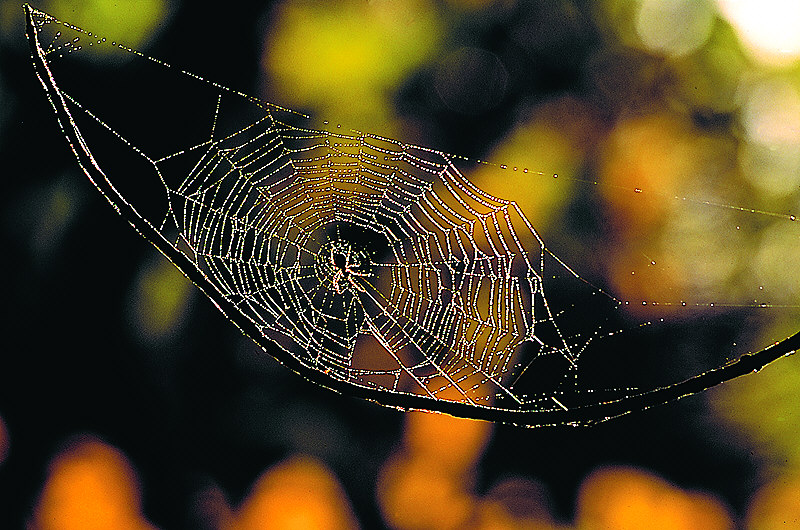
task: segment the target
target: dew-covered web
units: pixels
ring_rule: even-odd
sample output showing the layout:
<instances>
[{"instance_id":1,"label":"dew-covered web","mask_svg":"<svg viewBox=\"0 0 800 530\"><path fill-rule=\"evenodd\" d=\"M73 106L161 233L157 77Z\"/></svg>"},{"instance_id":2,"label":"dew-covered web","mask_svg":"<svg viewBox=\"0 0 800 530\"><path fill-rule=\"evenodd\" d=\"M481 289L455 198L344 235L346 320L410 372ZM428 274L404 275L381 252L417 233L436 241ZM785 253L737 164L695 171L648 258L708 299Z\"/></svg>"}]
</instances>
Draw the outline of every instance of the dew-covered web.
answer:
<instances>
[{"instance_id":1,"label":"dew-covered web","mask_svg":"<svg viewBox=\"0 0 800 530\"><path fill-rule=\"evenodd\" d=\"M612 305L618 302L585 280L549 250L516 202L484 193L464 175L476 162L439 151L335 126L312 128L299 115L255 100L29 9L29 33L37 72L82 168L116 209L206 293L233 323L287 366L324 386L393 406L437 410L459 415L529 424L594 422L716 384L705 379L670 396L629 388L579 393L575 382L582 355L593 340L615 334L598 322L582 328L563 324L571 306L551 303L554 289L587 293ZM116 120L112 108L97 110L62 82L55 64L91 47L111 47L169 75L180 77L193 88L194 100L179 88L179 100L197 125L186 138L177 135L171 148L150 146L148 137ZM129 157L141 166L132 182L117 181L99 153L104 141ZM541 373L541 365L551 370L547 392L525 382ZM163 200L138 203L136 197L144 185ZM146 103L141 114L161 118L163 112Z\"/></svg>"},{"instance_id":2,"label":"dew-covered web","mask_svg":"<svg viewBox=\"0 0 800 530\"><path fill-rule=\"evenodd\" d=\"M521 404L527 399L515 391L513 381L527 366L517 354L523 343L531 343L534 355L559 355L576 364L580 350L560 335L543 288L545 247L515 203L487 195L469 183L446 154L365 134L341 134L290 127L269 114L247 129L209 142L199 163L175 189L165 188L171 199L170 221L174 222L192 260L222 294L266 336L296 356L304 366L355 384L395 392L408 392L475 404L502 398ZM545 342L537 332L546 327L553 339Z\"/></svg>"}]
</instances>

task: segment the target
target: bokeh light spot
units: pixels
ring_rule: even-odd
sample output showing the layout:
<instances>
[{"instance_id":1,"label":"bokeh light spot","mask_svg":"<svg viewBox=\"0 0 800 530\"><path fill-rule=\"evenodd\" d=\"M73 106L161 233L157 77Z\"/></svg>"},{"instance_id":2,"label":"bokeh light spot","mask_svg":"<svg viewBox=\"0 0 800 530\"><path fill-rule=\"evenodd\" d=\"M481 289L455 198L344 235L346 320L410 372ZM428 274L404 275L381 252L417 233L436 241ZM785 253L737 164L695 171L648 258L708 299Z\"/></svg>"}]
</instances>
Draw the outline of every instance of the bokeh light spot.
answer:
<instances>
[{"instance_id":1,"label":"bokeh light spot","mask_svg":"<svg viewBox=\"0 0 800 530\"><path fill-rule=\"evenodd\" d=\"M701 528L705 530L730 529L733 525L728 509L717 499L707 494L685 491L652 474L633 468L604 468L596 471L584 480L579 493L576 527L582 529L640 530L646 528L652 530L693 530Z\"/></svg>"},{"instance_id":2,"label":"bokeh light spot","mask_svg":"<svg viewBox=\"0 0 800 530\"><path fill-rule=\"evenodd\" d=\"M180 324L184 322L189 308L189 302L194 291L191 282L187 279L167 260L160 259L144 268L137 281L134 294L134 320L139 337L146 341L155 341L167 338L178 332L181 328Z\"/></svg>"},{"instance_id":3,"label":"bokeh light spot","mask_svg":"<svg viewBox=\"0 0 800 530\"><path fill-rule=\"evenodd\" d=\"M624 300L655 300L666 305L632 304L630 308L644 313L678 309L680 300L693 302L726 301L743 302L741 288L734 280L747 256L744 233L732 230L736 223L732 209L708 208L709 204L732 204L737 202L741 186L719 186L720 182L730 182L735 169L732 159L735 151L729 142L697 130L678 116L666 112L621 121L610 136L600 170L603 194L609 207L609 218L615 227L616 243L607 257L615 296ZM703 200L685 201L682 197L695 197Z\"/></svg>"},{"instance_id":4,"label":"bokeh light spot","mask_svg":"<svg viewBox=\"0 0 800 530\"><path fill-rule=\"evenodd\" d=\"M695 166L696 154L689 128L681 119L667 114L654 114L621 121L608 138L600 168L604 194L620 227L629 230L648 230L654 224L660 222L667 211L674 206L672 202L663 198L676 195L684 179L702 171ZM643 191L633 200L630 195L638 188Z\"/></svg>"},{"instance_id":5,"label":"bokeh light spot","mask_svg":"<svg viewBox=\"0 0 800 530\"><path fill-rule=\"evenodd\" d=\"M792 0L716 0L722 14L736 30L746 47L756 59L768 64L786 64L796 61L800 54L800 33L797 28L800 27L800 3Z\"/></svg>"},{"instance_id":6,"label":"bokeh light spot","mask_svg":"<svg viewBox=\"0 0 800 530\"><path fill-rule=\"evenodd\" d=\"M800 475L794 474L787 474L776 478L760 488L751 500L747 515L747 523L746 528L756 530L783 530L800 528Z\"/></svg>"},{"instance_id":7,"label":"bokeh light spot","mask_svg":"<svg viewBox=\"0 0 800 530\"><path fill-rule=\"evenodd\" d=\"M636 30L644 45L650 50L672 56L684 55L695 50L705 43L708 38L712 28L715 14L713 9L703 0L642 0L636 19Z\"/></svg>"},{"instance_id":8,"label":"bokeh light spot","mask_svg":"<svg viewBox=\"0 0 800 530\"><path fill-rule=\"evenodd\" d=\"M736 295L737 287L734 276L749 256L744 252L747 238L740 232L728 232L734 223L728 211L714 212L706 208L690 207L669 216L665 221L659 240L659 268L669 264L674 268L676 282L672 285L677 291L672 294L665 291L654 295L654 299L659 300L689 299L694 301L707 300L732 300Z\"/></svg>"},{"instance_id":9,"label":"bokeh light spot","mask_svg":"<svg viewBox=\"0 0 800 530\"><path fill-rule=\"evenodd\" d=\"M739 149L739 162L745 178L759 190L774 198L790 194L800 189L800 93L794 85L787 80L773 79L756 84L751 87L742 110L742 118L746 140Z\"/></svg>"},{"instance_id":10,"label":"bokeh light spot","mask_svg":"<svg viewBox=\"0 0 800 530\"><path fill-rule=\"evenodd\" d=\"M257 480L250 493L236 513L228 530L253 530L265 528L277 528L289 530L315 529L320 530L340 530L358 528L348 500L336 477L324 465L309 457L296 456L284 461L269 469Z\"/></svg>"},{"instance_id":11,"label":"bokeh light spot","mask_svg":"<svg viewBox=\"0 0 800 530\"><path fill-rule=\"evenodd\" d=\"M378 499L384 518L391 527L399 529L413 529L430 528L451 529L464 528L474 509L474 498L465 487L468 483L463 472L454 474L449 470L437 465L437 461L423 457L401 453L384 464L377 488Z\"/></svg>"},{"instance_id":12,"label":"bokeh light spot","mask_svg":"<svg viewBox=\"0 0 800 530\"><path fill-rule=\"evenodd\" d=\"M796 277L797 267L800 262L800 246L796 229L790 223L777 222L765 230L762 235L755 255L751 262L752 274L755 279L762 287L763 301L775 304L795 304L800 297L800 282L787 280Z\"/></svg>"},{"instance_id":13,"label":"bokeh light spot","mask_svg":"<svg viewBox=\"0 0 800 530\"><path fill-rule=\"evenodd\" d=\"M150 530L154 528L141 514L140 495L134 471L124 455L118 449L91 438L83 438L73 443L57 456L52 463L33 518L33 527L39 530L105 530L109 529Z\"/></svg>"},{"instance_id":14,"label":"bokeh light spot","mask_svg":"<svg viewBox=\"0 0 800 530\"><path fill-rule=\"evenodd\" d=\"M278 101L303 108L314 107L322 114L355 126L385 131L386 123L391 119L391 97L403 78L430 57L440 37L437 20L431 7L424 2L403 0L396 2L286 3L277 11L275 20L268 33L263 64L271 78L270 89Z\"/></svg>"},{"instance_id":15,"label":"bokeh light spot","mask_svg":"<svg viewBox=\"0 0 800 530\"><path fill-rule=\"evenodd\" d=\"M94 34L102 37L111 36L118 42L133 48L142 48L162 23L168 12L168 7L164 0L51 0L42 7L46 12L82 28L91 28ZM113 46L96 46L88 48L97 53L126 53Z\"/></svg>"},{"instance_id":16,"label":"bokeh light spot","mask_svg":"<svg viewBox=\"0 0 800 530\"><path fill-rule=\"evenodd\" d=\"M582 101L569 97L550 100L537 107L529 117L520 121L492 151L490 159L499 164L514 163L504 171L499 171L497 166L480 165L468 174L471 181L487 192L498 197L513 198L539 233L546 236L548 229L572 196L574 181L586 160L587 153L593 147L598 129L598 125L590 109ZM527 245L536 244L532 241L522 241ZM515 165L519 170L513 171Z\"/></svg>"},{"instance_id":17,"label":"bokeh light spot","mask_svg":"<svg viewBox=\"0 0 800 530\"><path fill-rule=\"evenodd\" d=\"M481 421L466 420L442 414L412 412L408 415L405 438L408 450L414 455L424 455L436 460L442 465L457 472L467 469L476 463L491 435L493 424Z\"/></svg>"},{"instance_id":18,"label":"bokeh light spot","mask_svg":"<svg viewBox=\"0 0 800 530\"><path fill-rule=\"evenodd\" d=\"M378 501L385 519L392 527L400 529L433 528L462 528L475 517L476 496L473 492L475 467L491 435L494 426L487 422L468 420L435 413L410 412L407 417L403 447L384 464L377 485Z\"/></svg>"},{"instance_id":19,"label":"bokeh light spot","mask_svg":"<svg viewBox=\"0 0 800 530\"><path fill-rule=\"evenodd\" d=\"M678 83L677 88L679 97L685 101L711 124L725 125L728 116L737 111L740 101L738 97L743 73L747 71L749 64L741 51L737 36L733 29L717 24L705 44L695 52L672 62L677 75Z\"/></svg>"}]
</instances>

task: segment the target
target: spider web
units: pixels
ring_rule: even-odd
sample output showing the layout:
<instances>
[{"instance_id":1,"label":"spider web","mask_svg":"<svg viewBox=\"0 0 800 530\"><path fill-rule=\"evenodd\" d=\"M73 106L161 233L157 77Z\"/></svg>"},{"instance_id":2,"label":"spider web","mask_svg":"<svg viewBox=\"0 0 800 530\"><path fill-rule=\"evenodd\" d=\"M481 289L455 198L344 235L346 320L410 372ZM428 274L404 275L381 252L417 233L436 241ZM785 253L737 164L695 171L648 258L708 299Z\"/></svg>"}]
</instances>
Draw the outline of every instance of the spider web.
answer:
<instances>
[{"instance_id":1,"label":"spider web","mask_svg":"<svg viewBox=\"0 0 800 530\"><path fill-rule=\"evenodd\" d=\"M494 198L471 186L446 155L368 135L346 135L289 127L269 115L249 129L211 142L201 162L175 190L166 189L171 198L171 215L198 268L204 271L216 288L268 337L299 358L303 365L349 382L395 392L421 393L436 399L457 399L472 403L499 396L523 402L505 382L525 367L514 357L523 342L535 343L536 355L552 352L575 362L578 354L563 340L547 344L536 335L539 327L557 328L542 288L544 246L540 243L533 251L524 248L517 233L520 229L536 235L514 203ZM369 336L380 344L357 356L359 338Z\"/></svg>"},{"instance_id":2,"label":"spider web","mask_svg":"<svg viewBox=\"0 0 800 530\"><path fill-rule=\"evenodd\" d=\"M704 373L670 397L661 389L643 392L630 388L579 393L575 381L580 358L594 338L612 334L599 325L567 331L562 316L569 306L553 306L551 293L582 293L613 305L618 302L584 280L549 250L516 202L492 196L473 185L464 173L477 163L439 151L361 132L309 127L306 117L210 82L28 8L28 31L36 70L83 170L114 207L200 287L237 326L285 365L323 386L397 407L437 410L459 415L534 425L598 421L717 384ZM86 79L61 73L75 68L74 56L104 48L112 61L138 60L134 78L161 79L135 85L129 78ZM152 140L146 132L157 125L174 144L166 147ZM160 107L168 80L178 96ZM545 392L526 381L541 380L544 372L549 383ZM115 99L101 98L113 83ZM133 115L144 125L128 124ZM168 106L172 121L163 120ZM535 412L541 419L522 417Z\"/></svg>"}]
</instances>

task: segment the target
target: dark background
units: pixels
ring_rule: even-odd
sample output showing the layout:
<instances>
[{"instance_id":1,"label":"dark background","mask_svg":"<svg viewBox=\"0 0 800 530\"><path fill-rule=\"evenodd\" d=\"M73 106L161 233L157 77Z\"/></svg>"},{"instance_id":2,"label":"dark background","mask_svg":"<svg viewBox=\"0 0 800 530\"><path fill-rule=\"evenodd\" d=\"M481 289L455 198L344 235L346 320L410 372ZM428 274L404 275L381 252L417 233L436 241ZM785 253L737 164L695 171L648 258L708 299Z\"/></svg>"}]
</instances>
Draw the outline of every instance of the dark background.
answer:
<instances>
[{"instance_id":1,"label":"dark background","mask_svg":"<svg viewBox=\"0 0 800 530\"><path fill-rule=\"evenodd\" d=\"M325 463L340 480L362 528L377 528L386 525L374 493L379 469L402 441L405 414L328 392L283 369L240 334L200 293L189 295L186 308L172 330L152 340L142 336L136 319L137 281L163 258L110 209L75 165L31 66L18 10L4 26L0 52L0 159L3 187L0 194L4 341L0 355L0 417L8 429L8 455L0 465L0 520L6 528L18 528L31 518L53 458L77 436L89 434L123 451L138 472L145 516L159 528L200 527L196 497L211 486L219 488L235 506L263 471L291 454L308 454ZM586 429L569 427L525 429L498 424L477 468L476 490L479 494L505 475L523 475L545 484L554 518L572 521L579 484L592 470L605 465L637 466L662 476L682 488L712 491L728 504L736 520L743 517L752 494L765 479L765 462L770 456L711 416L702 395ZM660 97L658 82L651 83L654 94L628 94L643 85L634 80L600 96L587 80L587 56L608 43L588 17L589 7L580 1L569 5L580 14L578 26L563 25L563 3L531 2L518 7L541 25L528 31L557 27L568 34L556 42L534 42L534 51L515 49L509 37L522 12L460 24L451 36L495 51L509 67L511 80L502 98L485 109L469 109L470 93L455 95L449 106L430 100L432 76L423 69L407 78L393 98L399 112L423 122L427 140L445 150L479 156L507 130L520 101L537 102L555 94L576 93L600 108L599 128L610 128L624 109L649 106ZM147 44L147 53L245 92L260 93L270 80L259 69L264 34L276 12L268 3L206 4L187 2L173 5L171 14ZM680 319L662 335L697 336L711 346L734 338L741 319L729 314L699 323ZM636 75L670 67L650 55L631 51L607 67ZM733 116L699 111L692 118L725 128ZM635 340L621 355L636 355ZM493 98L491 86L475 97Z\"/></svg>"}]
</instances>

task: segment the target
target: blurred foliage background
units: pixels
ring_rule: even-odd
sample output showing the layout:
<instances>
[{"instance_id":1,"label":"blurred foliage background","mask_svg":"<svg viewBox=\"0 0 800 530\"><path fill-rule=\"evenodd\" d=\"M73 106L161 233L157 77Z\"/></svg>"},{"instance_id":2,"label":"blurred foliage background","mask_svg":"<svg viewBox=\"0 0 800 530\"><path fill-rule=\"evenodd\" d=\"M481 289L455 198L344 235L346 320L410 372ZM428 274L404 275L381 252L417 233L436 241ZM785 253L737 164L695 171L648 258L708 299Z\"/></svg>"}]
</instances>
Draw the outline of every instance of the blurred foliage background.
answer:
<instances>
[{"instance_id":1,"label":"blurred foliage background","mask_svg":"<svg viewBox=\"0 0 800 530\"><path fill-rule=\"evenodd\" d=\"M590 429L556 428L530 430L419 413L402 413L329 393L288 372L242 337L176 270L111 211L77 170L30 65L19 3L0 1L0 140L5 343L0 360L0 520L10 528L499 528L800 528L800 358L787 358L757 374L669 406L634 414ZM235 89L350 127L498 163L477 168L470 178L486 191L517 200L550 246L584 277L626 301L629 324L665 317L671 324L658 336L680 346L668 363L636 364L636 368L677 378L727 359L733 343L747 351L796 332L798 319L800 230L789 218L800 206L800 4L775 0L422 0L225 2L48 0L35 7ZM640 353L634 344L611 369L627 371ZM113 59L99 57L85 68L113 68Z\"/></svg>"}]
</instances>

